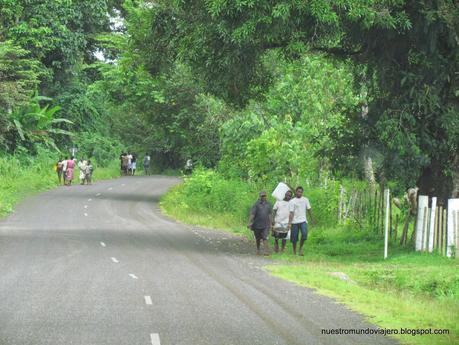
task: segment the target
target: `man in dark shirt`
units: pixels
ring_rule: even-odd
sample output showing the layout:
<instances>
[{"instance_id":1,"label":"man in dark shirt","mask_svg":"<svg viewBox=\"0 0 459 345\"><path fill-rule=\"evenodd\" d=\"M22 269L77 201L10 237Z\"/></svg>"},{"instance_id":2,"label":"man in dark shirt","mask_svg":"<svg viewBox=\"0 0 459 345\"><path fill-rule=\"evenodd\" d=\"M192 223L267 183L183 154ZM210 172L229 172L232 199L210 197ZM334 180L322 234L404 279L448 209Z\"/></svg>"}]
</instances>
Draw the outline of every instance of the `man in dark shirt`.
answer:
<instances>
[{"instance_id":1,"label":"man in dark shirt","mask_svg":"<svg viewBox=\"0 0 459 345\"><path fill-rule=\"evenodd\" d=\"M257 249L257 255L260 255L260 247L261 241L263 241L264 255L269 255L269 247L267 239L270 226L272 219L272 208L271 204L267 200L267 195L265 191L259 193L260 199L252 206L249 219L248 228L252 230L255 236Z\"/></svg>"}]
</instances>

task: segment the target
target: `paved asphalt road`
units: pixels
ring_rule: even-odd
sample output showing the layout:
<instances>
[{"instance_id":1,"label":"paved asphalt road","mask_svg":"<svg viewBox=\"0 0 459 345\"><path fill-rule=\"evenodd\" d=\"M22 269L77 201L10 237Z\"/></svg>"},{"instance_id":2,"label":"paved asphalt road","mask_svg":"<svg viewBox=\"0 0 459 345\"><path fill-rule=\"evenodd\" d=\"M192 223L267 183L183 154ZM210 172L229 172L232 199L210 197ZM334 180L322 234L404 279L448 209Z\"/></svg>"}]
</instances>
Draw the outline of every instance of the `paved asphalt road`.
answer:
<instances>
[{"instance_id":1,"label":"paved asphalt road","mask_svg":"<svg viewBox=\"0 0 459 345\"><path fill-rule=\"evenodd\" d=\"M166 218L160 214L157 203L159 196L179 181L173 177L128 177L87 186L63 187L29 198L19 206L14 214L0 223L0 345L78 344L85 345L105 344L110 345L235 345L396 344L393 340L380 336L321 336L321 328L362 328L371 327L357 314L334 302L311 291L270 276L262 268L269 260L253 256L253 246L227 234L184 226Z\"/></svg>"}]
</instances>

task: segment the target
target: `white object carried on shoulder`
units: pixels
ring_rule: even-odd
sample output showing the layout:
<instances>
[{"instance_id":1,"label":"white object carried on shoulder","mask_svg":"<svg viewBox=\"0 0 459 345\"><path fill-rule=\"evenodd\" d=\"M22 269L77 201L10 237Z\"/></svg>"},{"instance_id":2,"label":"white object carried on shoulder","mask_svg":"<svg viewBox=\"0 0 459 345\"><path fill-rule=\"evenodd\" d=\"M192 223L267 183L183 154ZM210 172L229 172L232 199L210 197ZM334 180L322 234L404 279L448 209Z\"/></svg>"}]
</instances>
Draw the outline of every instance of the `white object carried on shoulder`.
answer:
<instances>
[{"instance_id":1,"label":"white object carried on shoulder","mask_svg":"<svg viewBox=\"0 0 459 345\"><path fill-rule=\"evenodd\" d=\"M272 196L278 200L281 201L284 199L285 195L286 192L290 190L290 189L285 183L281 182L280 182L272 193Z\"/></svg>"}]
</instances>

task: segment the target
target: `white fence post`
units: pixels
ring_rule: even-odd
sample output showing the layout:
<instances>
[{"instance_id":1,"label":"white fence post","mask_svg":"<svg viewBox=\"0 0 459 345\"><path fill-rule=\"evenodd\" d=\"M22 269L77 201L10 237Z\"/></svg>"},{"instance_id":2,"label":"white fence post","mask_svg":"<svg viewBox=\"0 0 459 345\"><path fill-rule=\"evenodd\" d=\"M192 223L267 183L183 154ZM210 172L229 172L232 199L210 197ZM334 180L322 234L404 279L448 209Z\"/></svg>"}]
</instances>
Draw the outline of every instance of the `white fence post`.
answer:
<instances>
[{"instance_id":1,"label":"white fence post","mask_svg":"<svg viewBox=\"0 0 459 345\"><path fill-rule=\"evenodd\" d=\"M447 220L447 236L446 255L447 257L451 257L453 248L455 245L455 234L457 230L454 227L454 217L457 211L459 211L459 199L449 199L448 201Z\"/></svg>"},{"instance_id":2,"label":"white fence post","mask_svg":"<svg viewBox=\"0 0 459 345\"><path fill-rule=\"evenodd\" d=\"M436 208L437 198L433 196L432 201L430 219L430 228L428 242L428 250L431 254L433 252L434 240L434 229L436 218Z\"/></svg>"},{"instance_id":3,"label":"white fence post","mask_svg":"<svg viewBox=\"0 0 459 345\"><path fill-rule=\"evenodd\" d=\"M423 245L423 241L424 221L424 217L426 217L425 210L427 209L428 205L428 196L423 195L419 195L418 202L418 209L417 213L416 230L415 228L416 234L416 241L415 250L418 251L422 250Z\"/></svg>"},{"instance_id":4,"label":"white fence post","mask_svg":"<svg viewBox=\"0 0 459 345\"><path fill-rule=\"evenodd\" d=\"M389 222L390 202L390 193L389 189L385 189L384 191L385 195L385 200L386 205L385 214L385 231L384 250L384 259L386 259L388 255L388 238Z\"/></svg>"},{"instance_id":5,"label":"white fence post","mask_svg":"<svg viewBox=\"0 0 459 345\"><path fill-rule=\"evenodd\" d=\"M344 200L343 202L344 196L344 189L342 185L340 187L340 197L339 202L338 219L338 223L341 224L343 211L343 206Z\"/></svg>"},{"instance_id":6,"label":"white fence post","mask_svg":"<svg viewBox=\"0 0 459 345\"><path fill-rule=\"evenodd\" d=\"M455 216L456 234L456 259L458 259L459 257L459 211L456 211L455 214L456 218Z\"/></svg>"}]
</instances>

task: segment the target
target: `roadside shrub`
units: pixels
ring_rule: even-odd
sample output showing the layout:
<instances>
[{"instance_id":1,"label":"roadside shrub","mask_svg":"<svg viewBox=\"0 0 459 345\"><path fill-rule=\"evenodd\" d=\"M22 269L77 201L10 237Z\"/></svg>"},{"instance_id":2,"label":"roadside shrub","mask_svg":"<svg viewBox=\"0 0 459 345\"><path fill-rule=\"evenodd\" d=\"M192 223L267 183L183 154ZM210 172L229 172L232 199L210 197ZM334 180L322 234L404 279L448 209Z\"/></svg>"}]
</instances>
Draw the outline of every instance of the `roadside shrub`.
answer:
<instances>
[{"instance_id":1,"label":"roadside shrub","mask_svg":"<svg viewBox=\"0 0 459 345\"><path fill-rule=\"evenodd\" d=\"M47 189L53 186L57 185L57 177L53 169L53 167L58 155L53 151L37 146L37 155L33 157L24 153L11 156L7 155L0 156L0 215L4 215L12 211L15 203L25 195L31 192Z\"/></svg>"},{"instance_id":2,"label":"roadside shrub","mask_svg":"<svg viewBox=\"0 0 459 345\"><path fill-rule=\"evenodd\" d=\"M183 191L183 198L188 207L196 211L222 213L227 213L231 214L237 219L241 221L247 218L250 207L257 198L257 192L255 188L242 180L232 179L226 179L216 172L212 170L197 169L192 176L185 179Z\"/></svg>"},{"instance_id":3,"label":"roadside shrub","mask_svg":"<svg viewBox=\"0 0 459 345\"><path fill-rule=\"evenodd\" d=\"M228 178L213 170L196 169L191 177L186 177L181 192L181 201L190 209L196 212L211 213L222 213L233 216L241 225L246 223L250 208L257 199L259 191L264 190L270 195L279 181L266 182L266 184L259 183L253 183L237 178ZM339 188L337 183L332 181L325 187L305 187L304 195L309 198L313 209L313 215L319 228L326 227L332 227L336 225L339 193ZM275 200L270 198L271 203L274 204ZM292 184L291 188L296 188Z\"/></svg>"},{"instance_id":4,"label":"roadside shrub","mask_svg":"<svg viewBox=\"0 0 459 345\"><path fill-rule=\"evenodd\" d=\"M82 132L77 134L74 138L75 143L79 149L78 156L82 156L96 161L101 166L106 167L112 160L117 160L124 148L118 141L112 138L95 133L86 132Z\"/></svg>"}]
</instances>

